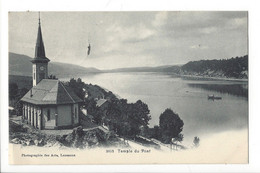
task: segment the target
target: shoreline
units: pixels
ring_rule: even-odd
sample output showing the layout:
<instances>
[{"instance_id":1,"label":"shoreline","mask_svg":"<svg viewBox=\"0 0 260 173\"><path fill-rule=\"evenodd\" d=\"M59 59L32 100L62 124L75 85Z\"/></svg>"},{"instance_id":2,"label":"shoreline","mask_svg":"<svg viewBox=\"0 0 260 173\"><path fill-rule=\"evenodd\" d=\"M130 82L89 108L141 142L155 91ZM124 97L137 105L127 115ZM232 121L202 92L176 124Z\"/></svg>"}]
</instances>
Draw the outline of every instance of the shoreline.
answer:
<instances>
[{"instance_id":1,"label":"shoreline","mask_svg":"<svg viewBox=\"0 0 260 173\"><path fill-rule=\"evenodd\" d=\"M146 73L155 73L169 75L175 75L182 78L186 79L203 80L212 80L227 81L231 81L244 82L248 82L248 79L242 78L244 79L235 78L219 77L202 76L190 75L183 75L175 73L168 72L164 72L148 71L126 71L118 72L114 71L116 72L100 72L95 74L99 74L116 73L141 73L139 74Z\"/></svg>"},{"instance_id":2,"label":"shoreline","mask_svg":"<svg viewBox=\"0 0 260 173\"><path fill-rule=\"evenodd\" d=\"M92 73L80 74L79 76L81 77L87 75L99 74L116 73L155 73L169 75L175 75L184 79L202 80L212 80L227 81L231 81L244 82L248 82L248 79L231 78L223 77L216 77L204 76L188 75L183 75L174 73L164 72L134 72L130 71L132 72L104 72ZM67 78L72 78L74 77L64 75L66 76L60 76L61 80ZM17 75L9 74L9 76L14 76L25 77L29 77L31 76L21 75ZM108 89L102 88L106 90Z\"/></svg>"},{"instance_id":3,"label":"shoreline","mask_svg":"<svg viewBox=\"0 0 260 173\"><path fill-rule=\"evenodd\" d=\"M187 75L181 75L175 74L178 76L185 79L189 79L202 80L212 80L227 81L231 81L244 82L248 82L248 79L240 79L234 78L218 77L213 77L203 76Z\"/></svg>"}]
</instances>

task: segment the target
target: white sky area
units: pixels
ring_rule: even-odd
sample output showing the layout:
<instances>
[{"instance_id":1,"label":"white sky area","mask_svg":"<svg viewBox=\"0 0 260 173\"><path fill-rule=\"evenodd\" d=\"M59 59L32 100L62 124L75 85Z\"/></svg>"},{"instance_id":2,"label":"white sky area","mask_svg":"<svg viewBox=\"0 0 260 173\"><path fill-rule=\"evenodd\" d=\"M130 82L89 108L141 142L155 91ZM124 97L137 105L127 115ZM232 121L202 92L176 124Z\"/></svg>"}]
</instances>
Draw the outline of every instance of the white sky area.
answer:
<instances>
[{"instance_id":1,"label":"white sky area","mask_svg":"<svg viewBox=\"0 0 260 173\"><path fill-rule=\"evenodd\" d=\"M152 66L183 64L192 61L204 59L224 59L239 56L243 56L248 54L248 23L247 12L170 12L162 11L160 12L41 12L41 25L46 55L51 61L69 63L79 65L86 67L94 67L100 69L108 69L129 67ZM34 57L34 52L38 27L38 12L9 12L9 51ZM91 51L89 56L87 56L87 49L89 42L91 45Z\"/></svg>"}]
</instances>

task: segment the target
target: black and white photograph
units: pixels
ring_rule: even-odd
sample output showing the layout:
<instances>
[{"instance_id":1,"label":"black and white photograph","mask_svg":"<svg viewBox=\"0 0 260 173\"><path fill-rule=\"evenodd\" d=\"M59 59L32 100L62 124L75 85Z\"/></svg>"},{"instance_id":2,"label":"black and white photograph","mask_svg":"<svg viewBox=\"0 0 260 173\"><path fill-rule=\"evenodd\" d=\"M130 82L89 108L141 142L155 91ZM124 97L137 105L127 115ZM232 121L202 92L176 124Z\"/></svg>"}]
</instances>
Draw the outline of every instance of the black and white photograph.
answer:
<instances>
[{"instance_id":1,"label":"black and white photograph","mask_svg":"<svg viewBox=\"0 0 260 173\"><path fill-rule=\"evenodd\" d=\"M180 163L248 163L248 59L248 11L147 11L125 12L66 12L28 11L20 12L10 11L8 15L9 28L8 33L9 46L8 51L9 103L9 162L13 164L63 164L62 159L74 160L73 164L101 164ZM93 153L94 157L84 159L84 152L87 156ZM34 163L29 160L34 159Z\"/></svg>"}]
</instances>

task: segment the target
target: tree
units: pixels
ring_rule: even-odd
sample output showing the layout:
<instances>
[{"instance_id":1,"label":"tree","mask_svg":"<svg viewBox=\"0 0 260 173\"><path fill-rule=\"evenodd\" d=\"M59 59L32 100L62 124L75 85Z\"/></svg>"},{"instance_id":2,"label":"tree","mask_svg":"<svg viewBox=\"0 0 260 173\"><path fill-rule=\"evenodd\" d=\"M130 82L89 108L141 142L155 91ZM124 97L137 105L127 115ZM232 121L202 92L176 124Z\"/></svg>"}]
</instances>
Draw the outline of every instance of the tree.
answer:
<instances>
[{"instance_id":1,"label":"tree","mask_svg":"<svg viewBox=\"0 0 260 173\"><path fill-rule=\"evenodd\" d=\"M51 74L51 75L48 76L48 79L58 79L56 76Z\"/></svg>"},{"instance_id":2,"label":"tree","mask_svg":"<svg viewBox=\"0 0 260 173\"><path fill-rule=\"evenodd\" d=\"M199 145L200 140L199 137L195 136L193 141L193 145L196 147L200 146Z\"/></svg>"},{"instance_id":3,"label":"tree","mask_svg":"<svg viewBox=\"0 0 260 173\"><path fill-rule=\"evenodd\" d=\"M158 125L155 125L153 129L152 139L153 138L158 139L159 140L161 136L161 131Z\"/></svg>"},{"instance_id":4,"label":"tree","mask_svg":"<svg viewBox=\"0 0 260 173\"><path fill-rule=\"evenodd\" d=\"M15 99L15 98L18 93L18 85L15 83L9 83L9 99Z\"/></svg>"},{"instance_id":5,"label":"tree","mask_svg":"<svg viewBox=\"0 0 260 173\"><path fill-rule=\"evenodd\" d=\"M86 83L82 82L81 78L78 78L77 80L73 78L71 78L68 84L70 88L72 88L74 92L77 96L83 100L84 100L85 96L85 91L83 89L85 84Z\"/></svg>"},{"instance_id":6,"label":"tree","mask_svg":"<svg viewBox=\"0 0 260 173\"><path fill-rule=\"evenodd\" d=\"M120 111L118 100L113 100L108 103L108 106L105 117L105 124L107 124L109 126L110 130L114 130L117 134L120 133L120 125L119 125L122 120L121 109Z\"/></svg>"},{"instance_id":7,"label":"tree","mask_svg":"<svg viewBox=\"0 0 260 173\"><path fill-rule=\"evenodd\" d=\"M19 90L19 99L18 97L19 101L29 90L27 88L23 88Z\"/></svg>"},{"instance_id":8,"label":"tree","mask_svg":"<svg viewBox=\"0 0 260 173\"><path fill-rule=\"evenodd\" d=\"M130 125L130 129L129 130L128 135L134 137L138 134L140 134L142 128L146 129L148 126L150 118L151 120L150 111L147 105L140 100L137 101L137 102L133 104L134 103L128 104L126 105L127 109L126 110L127 120Z\"/></svg>"},{"instance_id":9,"label":"tree","mask_svg":"<svg viewBox=\"0 0 260 173\"><path fill-rule=\"evenodd\" d=\"M22 116L23 112L23 106L21 101L19 101L15 103L15 108L14 106L16 114L18 116Z\"/></svg>"},{"instance_id":10,"label":"tree","mask_svg":"<svg viewBox=\"0 0 260 173\"><path fill-rule=\"evenodd\" d=\"M137 119L137 123L139 123L139 125L143 125L144 127L148 126L149 122L150 119L151 121L150 111L147 104L144 103L140 100L138 100L134 105L134 110L136 111L136 115L135 117L139 118Z\"/></svg>"},{"instance_id":11,"label":"tree","mask_svg":"<svg viewBox=\"0 0 260 173\"><path fill-rule=\"evenodd\" d=\"M15 108L15 111L17 116L21 116L23 112L23 106L20 100L29 90L26 88L19 89L17 84L15 83L9 83L9 101L12 101L8 103Z\"/></svg>"},{"instance_id":12,"label":"tree","mask_svg":"<svg viewBox=\"0 0 260 173\"><path fill-rule=\"evenodd\" d=\"M179 133L177 137L173 138L172 137L172 142L176 147L176 151L178 147L177 148L177 143L180 142L181 143L182 142L184 137L183 134Z\"/></svg>"},{"instance_id":13,"label":"tree","mask_svg":"<svg viewBox=\"0 0 260 173\"><path fill-rule=\"evenodd\" d=\"M21 101L20 100L29 90L26 88L21 88L23 89L19 89L18 91L17 98L16 96L17 101L14 106L15 107L16 115L18 116L22 116L23 112L23 106Z\"/></svg>"},{"instance_id":14,"label":"tree","mask_svg":"<svg viewBox=\"0 0 260 173\"><path fill-rule=\"evenodd\" d=\"M139 100L135 103L127 103L126 99L117 100L119 99L113 99L108 102L109 103L108 107L106 111L105 122L109 125L110 129L116 131L117 134L124 137L134 137L138 134L140 134L142 128L147 128L149 123L148 123L151 118L150 114L150 110L149 110L147 105L141 101Z\"/></svg>"},{"instance_id":15,"label":"tree","mask_svg":"<svg viewBox=\"0 0 260 173\"><path fill-rule=\"evenodd\" d=\"M87 109L88 114L92 115L93 116L93 120L94 120L96 124L101 124L102 122L103 113L96 105L96 101L92 98L90 99L86 99L83 106Z\"/></svg>"},{"instance_id":16,"label":"tree","mask_svg":"<svg viewBox=\"0 0 260 173\"><path fill-rule=\"evenodd\" d=\"M179 115L175 113L170 109L168 108L160 115L159 126L161 130L162 134L161 138L162 142L166 143L170 143L172 138L178 138L180 133L183 129L184 123L183 124L183 120L180 119Z\"/></svg>"},{"instance_id":17,"label":"tree","mask_svg":"<svg viewBox=\"0 0 260 173\"><path fill-rule=\"evenodd\" d=\"M181 143L182 142L184 137L183 134L179 133L177 137L175 137L176 142L180 142Z\"/></svg>"}]
</instances>

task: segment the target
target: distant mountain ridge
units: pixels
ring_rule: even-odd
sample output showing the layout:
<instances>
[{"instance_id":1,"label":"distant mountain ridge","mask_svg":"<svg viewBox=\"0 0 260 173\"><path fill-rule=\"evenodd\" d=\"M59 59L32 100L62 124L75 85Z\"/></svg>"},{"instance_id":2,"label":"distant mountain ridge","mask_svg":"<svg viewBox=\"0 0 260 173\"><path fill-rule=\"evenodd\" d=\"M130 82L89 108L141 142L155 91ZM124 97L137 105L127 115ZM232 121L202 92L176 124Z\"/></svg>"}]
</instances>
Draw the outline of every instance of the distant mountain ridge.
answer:
<instances>
[{"instance_id":1,"label":"distant mountain ridge","mask_svg":"<svg viewBox=\"0 0 260 173\"><path fill-rule=\"evenodd\" d=\"M228 59L222 59L218 60L214 59L215 60L209 60L191 61L182 66L181 69L180 74L183 75L190 75L208 77L214 77L229 78L244 79L248 79L248 55L244 55L246 56L232 58Z\"/></svg>"},{"instance_id":2,"label":"distant mountain ridge","mask_svg":"<svg viewBox=\"0 0 260 173\"><path fill-rule=\"evenodd\" d=\"M149 67L137 67L121 68L109 70L103 70L103 72L111 72L109 73L118 72L166 72L164 73L170 72L175 73L179 73L179 72L181 68L181 66L175 65L165 65L165 66Z\"/></svg>"},{"instance_id":3,"label":"distant mountain ridge","mask_svg":"<svg viewBox=\"0 0 260 173\"><path fill-rule=\"evenodd\" d=\"M137 72L156 72L169 73L184 76L214 77L221 78L229 78L244 79L248 79L248 55L245 56L227 59L213 60L207 60L191 61L183 65L169 65L153 67L138 67L122 68L107 70L101 70L94 68L86 68L81 66L63 63L55 62L50 62L48 68L49 66L49 75L54 75L58 77L75 77L89 73L102 73ZM9 52L9 75L32 76L32 65L30 61L33 59L28 56L13 53Z\"/></svg>"},{"instance_id":4,"label":"distant mountain ridge","mask_svg":"<svg viewBox=\"0 0 260 173\"><path fill-rule=\"evenodd\" d=\"M87 68L80 66L71 64L55 62L49 62L48 68L49 74L50 75L54 75L58 77L61 77L69 75L75 75L89 73L98 73L102 72L98 69L94 68ZM32 58L28 56L9 52L9 75L29 76L33 75L32 74L32 64L31 62Z\"/></svg>"}]
</instances>

